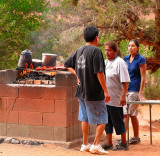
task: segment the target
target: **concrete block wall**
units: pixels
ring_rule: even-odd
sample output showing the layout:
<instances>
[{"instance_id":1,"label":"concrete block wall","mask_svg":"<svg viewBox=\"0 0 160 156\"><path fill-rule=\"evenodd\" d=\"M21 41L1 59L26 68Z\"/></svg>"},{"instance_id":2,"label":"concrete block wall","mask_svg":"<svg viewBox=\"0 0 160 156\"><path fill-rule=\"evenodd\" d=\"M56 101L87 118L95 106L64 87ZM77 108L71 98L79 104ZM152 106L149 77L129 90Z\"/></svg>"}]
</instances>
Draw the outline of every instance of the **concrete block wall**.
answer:
<instances>
[{"instance_id":1,"label":"concrete block wall","mask_svg":"<svg viewBox=\"0 0 160 156\"><path fill-rule=\"evenodd\" d=\"M78 120L78 100L74 96L76 88L76 77L68 71L58 72L56 75L56 85L51 86L29 85L9 85L16 79L18 71L14 70L2 70L0 73L0 136L19 137L24 137L31 138L48 140L65 141L69 141L80 138L82 137L81 124ZM95 127L91 126L90 130L90 134L95 134Z\"/></svg>"}]
</instances>

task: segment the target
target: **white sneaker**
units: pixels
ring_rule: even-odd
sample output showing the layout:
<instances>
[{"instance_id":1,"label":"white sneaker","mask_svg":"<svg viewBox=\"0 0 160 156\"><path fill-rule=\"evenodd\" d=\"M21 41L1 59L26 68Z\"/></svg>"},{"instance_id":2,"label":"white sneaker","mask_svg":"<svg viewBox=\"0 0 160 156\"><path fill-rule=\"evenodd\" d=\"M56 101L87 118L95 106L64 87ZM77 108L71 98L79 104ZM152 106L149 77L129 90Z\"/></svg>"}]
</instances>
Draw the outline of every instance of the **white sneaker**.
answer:
<instances>
[{"instance_id":1,"label":"white sneaker","mask_svg":"<svg viewBox=\"0 0 160 156\"><path fill-rule=\"evenodd\" d=\"M82 144L81 147L80 151L85 152L83 151L88 151L88 153L91 147L91 145L90 144L86 145Z\"/></svg>"},{"instance_id":2,"label":"white sneaker","mask_svg":"<svg viewBox=\"0 0 160 156\"><path fill-rule=\"evenodd\" d=\"M109 152L104 150L101 146L100 144L98 145L92 145L89 151L94 154L108 154Z\"/></svg>"}]
</instances>

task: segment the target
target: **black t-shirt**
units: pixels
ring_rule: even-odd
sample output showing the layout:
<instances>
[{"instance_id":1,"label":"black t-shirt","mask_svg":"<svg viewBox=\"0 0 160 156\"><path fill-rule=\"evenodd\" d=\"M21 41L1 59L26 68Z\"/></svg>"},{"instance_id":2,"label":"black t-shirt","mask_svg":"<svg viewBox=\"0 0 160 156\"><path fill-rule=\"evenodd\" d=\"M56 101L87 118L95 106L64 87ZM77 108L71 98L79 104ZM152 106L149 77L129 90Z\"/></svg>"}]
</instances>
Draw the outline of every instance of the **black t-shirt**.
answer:
<instances>
[{"instance_id":1,"label":"black t-shirt","mask_svg":"<svg viewBox=\"0 0 160 156\"><path fill-rule=\"evenodd\" d=\"M104 93L100 83L99 82L97 75L98 72L104 72L105 74L105 68L104 59L102 53L100 49L92 45L88 45L80 48L65 62L64 66L67 67L71 67L75 70L77 75L78 75L80 82L80 86L78 86L75 96L78 98L80 98L87 101L97 101L104 100Z\"/></svg>"}]
</instances>

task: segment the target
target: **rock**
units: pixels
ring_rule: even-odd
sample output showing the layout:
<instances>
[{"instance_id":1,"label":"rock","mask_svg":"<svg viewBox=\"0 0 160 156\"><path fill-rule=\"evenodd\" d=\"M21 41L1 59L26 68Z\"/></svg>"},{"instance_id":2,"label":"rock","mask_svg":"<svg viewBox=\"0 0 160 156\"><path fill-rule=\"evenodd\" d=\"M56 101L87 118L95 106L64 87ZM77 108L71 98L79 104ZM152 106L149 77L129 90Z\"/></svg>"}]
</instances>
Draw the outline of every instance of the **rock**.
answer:
<instances>
[{"instance_id":1,"label":"rock","mask_svg":"<svg viewBox=\"0 0 160 156\"><path fill-rule=\"evenodd\" d=\"M0 138L0 143L3 143L4 142L4 138Z\"/></svg>"},{"instance_id":2,"label":"rock","mask_svg":"<svg viewBox=\"0 0 160 156\"><path fill-rule=\"evenodd\" d=\"M36 145L37 146L45 143L42 142L34 141L22 140L22 144L32 145Z\"/></svg>"},{"instance_id":3,"label":"rock","mask_svg":"<svg viewBox=\"0 0 160 156\"><path fill-rule=\"evenodd\" d=\"M37 146L41 144L40 142L35 141L31 141L30 140L29 145L37 145Z\"/></svg>"},{"instance_id":4,"label":"rock","mask_svg":"<svg viewBox=\"0 0 160 156\"><path fill-rule=\"evenodd\" d=\"M20 144L20 140L16 139L17 138L12 138L11 141L12 144Z\"/></svg>"},{"instance_id":5,"label":"rock","mask_svg":"<svg viewBox=\"0 0 160 156\"><path fill-rule=\"evenodd\" d=\"M28 144L30 142L26 140L22 140L22 142L20 143L24 144Z\"/></svg>"},{"instance_id":6,"label":"rock","mask_svg":"<svg viewBox=\"0 0 160 156\"><path fill-rule=\"evenodd\" d=\"M4 143L11 143L12 138L5 138L4 141Z\"/></svg>"}]
</instances>

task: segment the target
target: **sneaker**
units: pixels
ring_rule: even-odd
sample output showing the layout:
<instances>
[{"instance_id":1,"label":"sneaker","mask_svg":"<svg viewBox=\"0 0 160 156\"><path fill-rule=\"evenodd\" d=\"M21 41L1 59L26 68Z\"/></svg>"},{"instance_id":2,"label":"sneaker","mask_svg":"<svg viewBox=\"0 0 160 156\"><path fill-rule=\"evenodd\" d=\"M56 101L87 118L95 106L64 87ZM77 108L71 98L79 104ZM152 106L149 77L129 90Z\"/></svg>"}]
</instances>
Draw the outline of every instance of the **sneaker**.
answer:
<instances>
[{"instance_id":1,"label":"sneaker","mask_svg":"<svg viewBox=\"0 0 160 156\"><path fill-rule=\"evenodd\" d=\"M82 144L81 147L80 151L82 152L86 151L90 152L89 151L91 147L91 145L90 144L86 145Z\"/></svg>"},{"instance_id":2,"label":"sneaker","mask_svg":"<svg viewBox=\"0 0 160 156\"><path fill-rule=\"evenodd\" d=\"M125 144L122 142L120 143L118 143L113 149L114 151L121 150L128 150L129 149L127 144Z\"/></svg>"},{"instance_id":3,"label":"sneaker","mask_svg":"<svg viewBox=\"0 0 160 156\"><path fill-rule=\"evenodd\" d=\"M109 152L104 150L101 146L100 144L98 145L92 145L89 151L94 154L108 154Z\"/></svg>"},{"instance_id":4,"label":"sneaker","mask_svg":"<svg viewBox=\"0 0 160 156\"><path fill-rule=\"evenodd\" d=\"M113 144L108 145L107 146L105 142L102 146L103 149L106 150L111 150L113 148Z\"/></svg>"},{"instance_id":5,"label":"sneaker","mask_svg":"<svg viewBox=\"0 0 160 156\"><path fill-rule=\"evenodd\" d=\"M129 141L129 144L136 144L140 143L141 139L140 141L140 138L137 139L136 137L132 137Z\"/></svg>"}]
</instances>

